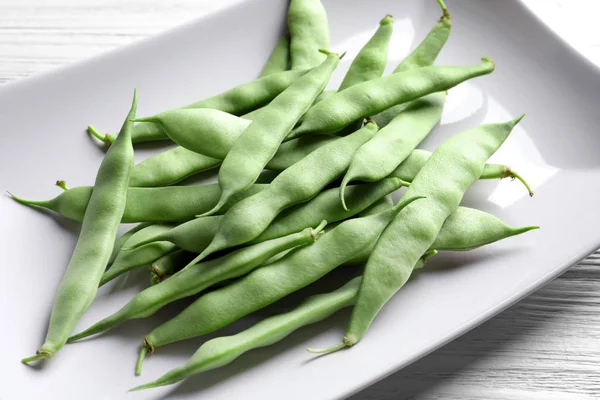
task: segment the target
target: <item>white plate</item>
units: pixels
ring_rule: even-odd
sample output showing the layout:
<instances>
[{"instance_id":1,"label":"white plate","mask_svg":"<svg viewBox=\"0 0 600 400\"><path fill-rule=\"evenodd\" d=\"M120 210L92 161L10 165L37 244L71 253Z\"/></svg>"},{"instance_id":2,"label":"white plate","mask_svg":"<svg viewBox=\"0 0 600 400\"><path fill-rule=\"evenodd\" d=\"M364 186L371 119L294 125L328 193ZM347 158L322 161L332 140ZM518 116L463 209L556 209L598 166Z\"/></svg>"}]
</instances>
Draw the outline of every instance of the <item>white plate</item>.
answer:
<instances>
[{"instance_id":1,"label":"white plate","mask_svg":"<svg viewBox=\"0 0 600 400\"><path fill-rule=\"evenodd\" d=\"M523 112L528 114L493 160L510 164L530 180L537 193L531 200L517 182L479 182L468 194L464 202L494 213L514 225L540 224L541 230L469 253L447 254L438 257L420 277L406 286L384 309L363 341L353 349L314 360L304 347L321 347L337 342L343 333L349 313L344 311L327 321L302 330L275 346L250 352L223 369L195 376L178 386L126 395L125 389L155 378L184 361L206 337L165 347L147 360L142 378L132 375L139 341L150 328L174 313L171 307L152 319L126 324L101 337L68 346L42 368L23 367L18 359L32 354L42 342L53 297L76 238L77 224L15 204L6 195L0 198L0 236L3 246L3 276L0 286L3 307L0 340L1 397L9 399L59 398L64 399L146 399L150 398L261 399L325 399L345 397L404 366L467 331L534 290L595 249L600 243L600 192L595 184L600 180L598 94L600 90L599 71L558 39L519 3L512 1L449 1L454 23L452 36L440 58L440 63L473 64L486 55L498 63L494 75L469 82L453 90L441 124L424 145L431 148L450 135L483 122L507 120ZM286 1L255 0L230 8L164 35L80 64L0 88L0 186L28 198L49 198L59 193L53 182L64 178L72 186L92 183L102 155L83 131L89 122L105 129L118 129L129 105L133 86L139 88L141 116L196 100L256 77L283 26ZM415 42L421 39L440 15L435 2L373 0L367 5L361 1L326 0L332 31L332 49L355 54L385 13L392 13L397 20L390 64L392 68ZM144 270L104 290L77 327L77 331L116 310L147 282ZM219 333L233 333L265 314L260 312ZM321 291L342 283L340 273L315 286ZM294 304L301 296L291 296L269 312ZM351 58L345 59L333 82L338 83ZM139 157L150 154L147 146Z\"/></svg>"}]
</instances>

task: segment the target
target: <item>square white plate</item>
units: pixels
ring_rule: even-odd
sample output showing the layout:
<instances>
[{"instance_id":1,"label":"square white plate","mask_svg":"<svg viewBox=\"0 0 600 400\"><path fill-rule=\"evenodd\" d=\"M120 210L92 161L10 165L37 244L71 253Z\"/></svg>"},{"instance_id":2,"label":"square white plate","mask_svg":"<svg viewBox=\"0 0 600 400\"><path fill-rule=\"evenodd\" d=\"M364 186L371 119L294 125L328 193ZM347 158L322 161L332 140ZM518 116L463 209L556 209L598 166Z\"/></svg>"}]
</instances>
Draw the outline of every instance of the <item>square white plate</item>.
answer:
<instances>
[{"instance_id":1,"label":"square white plate","mask_svg":"<svg viewBox=\"0 0 600 400\"><path fill-rule=\"evenodd\" d=\"M192 399L328 399L345 397L402 367L477 325L553 278L600 245L600 192L594 182L600 182L598 94L600 90L599 71L569 48L516 1L448 1L454 23L452 35L440 58L439 64L474 64L484 55L498 62L496 72L452 90L441 124L423 145L431 149L449 135L484 122L504 121L526 111L527 116L492 161L509 164L529 179L537 194L532 200L517 182L477 182L463 202L493 213L514 225L541 224L541 230L471 252L440 255L417 280L410 282L384 309L363 341L353 349L315 359L303 349L329 345L341 339L349 314L345 311L324 322L299 331L277 345L248 353L229 366L191 378L181 385L126 395L127 388L151 380L185 361L206 337L165 347L147 360L142 378L132 376L139 341L151 328L174 313L173 306L146 320L128 323L98 338L67 346L44 367L25 367L18 362L42 343L54 294L76 239L77 225L56 216L20 206L5 196L0 197L0 235L4 263L0 291L3 308L0 333L0 398L13 399L57 398L66 399ZM0 87L0 186L26 198L53 198L60 190L52 186L57 179L66 179L72 187L92 183L102 154L84 133L87 123L113 130L120 126L130 103L133 86L139 88L140 117L199 99L256 77L284 25L286 1L253 0L202 19L158 37L77 65ZM332 49L355 55L387 12L397 20L391 51L390 69L424 36L440 15L434 1L326 0L332 32ZM78 326L77 331L116 310L147 283L145 270L102 290ZM342 284L345 273L337 272L308 291L322 291ZM240 330L265 314L261 311L218 333L227 334ZM296 303L301 296L296 295L269 309L271 313ZM331 85L339 83L352 57L345 58ZM150 145L138 152L140 159L149 156Z\"/></svg>"}]
</instances>

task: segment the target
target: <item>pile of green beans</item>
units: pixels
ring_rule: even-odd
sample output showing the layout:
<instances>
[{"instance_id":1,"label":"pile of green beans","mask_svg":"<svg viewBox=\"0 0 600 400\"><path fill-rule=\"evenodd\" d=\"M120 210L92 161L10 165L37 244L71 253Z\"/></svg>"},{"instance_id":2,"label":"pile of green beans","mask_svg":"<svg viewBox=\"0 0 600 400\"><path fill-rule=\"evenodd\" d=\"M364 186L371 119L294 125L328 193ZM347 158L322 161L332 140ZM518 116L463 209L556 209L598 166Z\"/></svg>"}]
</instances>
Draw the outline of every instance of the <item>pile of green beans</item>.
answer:
<instances>
[{"instance_id":1,"label":"pile of green beans","mask_svg":"<svg viewBox=\"0 0 600 400\"><path fill-rule=\"evenodd\" d=\"M170 343L209 334L306 287L340 266L354 273L337 290L305 299L296 309L264 319L236 335L209 339L183 364L151 382L130 389L134 391L173 384L195 374L227 365L247 351L277 343L303 326L320 322L343 308L353 308L343 340L326 349L307 349L313 353L330 353L354 346L363 338L382 307L417 271L427 273L426 260L444 251L468 251L538 229L537 226L513 226L486 212L460 205L464 195L478 179L518 179L532 197L533 191L524 178L507 165L487 163L523 118L477 126L448 138L433 153L417 147L429 135L435 135L452 88L468 80L493 73L496 64L485 57L480 65L464 66L433 65L450 36L453 20L443 0L436 0L442 15L422 41L386 76L394 19L390 14L373 23L373 34L352 60L338 87L332 89L330 81L344 54L331 52L327 12L320 0L289 0L286 31L280 34L258 78L189 105L136 118L137 92L119 134L101 134L90 126L88 132L106 145L107 150L93 186L68 187L63 180L55 183L64 191L53 199L37 201L8 194L18 203L48 210L81 224L80 235L56 295L45 340L35 355L22 360L23 364L50 358L66 344L104 332L122 323L148 317L183 297L194 300L170 319L151 329L142 339L134 373L140 375L145 358ZM118 290L112 281L132 270L147 267L151 281L120 309L74 335L72 331L102 285ZM174 146L133 165L135 143L171 140ZM200 174L218 179L218 183L198 184L187 178ZM132 224L122 234L116 236L120 224Z\"/></svg>"}]
</instances>

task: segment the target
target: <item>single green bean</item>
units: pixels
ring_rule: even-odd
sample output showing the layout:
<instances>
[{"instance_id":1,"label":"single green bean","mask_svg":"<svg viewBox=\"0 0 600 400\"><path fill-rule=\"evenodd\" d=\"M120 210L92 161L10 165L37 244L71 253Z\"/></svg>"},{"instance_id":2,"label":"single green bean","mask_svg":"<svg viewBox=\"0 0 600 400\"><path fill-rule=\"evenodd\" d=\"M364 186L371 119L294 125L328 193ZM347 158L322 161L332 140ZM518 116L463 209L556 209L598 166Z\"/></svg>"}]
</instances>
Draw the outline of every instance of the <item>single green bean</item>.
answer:
<instances>
[{"instance_id":1,"label":"single green bean","mask_svg":"<svg viewBox=\"0 0 600 400\"><path fill-rule=\"evenodd\" d=\"M463 251L477 248L540 228L537 226L511 227L495 216L486 212L471 208L459 206L446 220L433 244L430 246L429 251L434 250ZM375 242L372 247L366 249L349 262L349 264L359 264L366 263L375 246Z\"/></svg>"},{"instance_id":2,"label":"single green bean","mask_svg":"<svg viewBox=\"0 0 600 400\"><path fill-rule=\"evenodd\" d=\"M110 329L120 323L128 320L148 317L166 305L176 300L196 294L222 281L242 276L258 267L275 255L298 246L306 245L314 242L326 224L324 220L316 229L308 228L296 233L237 250L222 257L199 264L177 273L159 285L149 287L138 294L127 304L116 313L102 320L80 333L69 338L69 343Z\"/></svg>"},{"instance_id":3,"label":"single green bean","mask_svg":"<svg viewBox=\"0 0 600 400\"><path fill-rule=\"evenodd\" d=\"M328 21L326 11L320 0L290 0L287 17L288 28L290 32L290 57L292 70L313 68L323 62L324 56L317 50L329 48L329 32Z\"/></svg>"},{"instance_id":4,"label":"single green bean","mask_svg":"<svg viewBox=\"0 0 600 400\"><path fill-rule=\"evenodd\" d=\"M394 208L372 216L347 220L322 236L315 244L294 250L276 261L253 271L247 275L223 288L204 294L177 316L156 328L145 337L138 362L139 367L145 355L153 352L155 348L177 341L212 332L231 323L245 315L262 308L289 294L310 284L374 243L390 220L404 207L418 198L413 198L399 203ZM173 276L162 284L172 281ZM185 273L186 268L178 274Z\"/></svg>"},{"instance_id":5,"label":"single green bean","mask_svg":"<svg viewBox=\"0 0 600 400\"><path fill-rule=\"evenodd\" d=\"M334 53L328 53L326 60L319 66L315 68L297 80L265 107L248 128L242 133L224 159L219 172L219 184L222 190L221 197L217 205L205 215L217 212L233 196L245 190L253 184L269 161L275 154L279 146L299 119L308 109L325 87L333 71L339 63L340 57Z\"/></svg>"},{"instance_id":6,"label":"single green bean","mask_svg":"<svg viewBox=\"0 0 600 400\"><path fill-rule=\"evenodd\" d=\"M180 108L207 108L216 109L236 115L246 114L268 103L287 88L300 77L307 73L307 70L277 72L240 85L216 95ZM159 126L152 124L140 123L133 126L132 137L133 143L163 140L169 139ZM115 139L115 135L110 134L102 135L90 126L88 132L109 146Z\"/></svg>"},{"instance_id":7,"label":"single green bean","mask_svg":"<svg viewBox=\"0 0 600 400\"><path fill-rule=\"evenodd\" d=\"M450 13L442 0L437 0L442 10L443 14L438 22L419 45L395 68L394 73L398 73L414 69L433 65L436 59L446 42L450 34L452 25ZM379 113L372 117L380 127L384 127L403 110L409 105L407 104L399 104Z\"/></svg>"},{"instance_id":8,"label":"single green bean","mask_svg":"<svg viewBox=\"0 0 600 400\"><path fill-rule=\"evenodd\" d=\"M333 351L356 344L363 336L382 307L406 282L417 260L435 241L445 220L457 209L466 190L481 176L487 159L494 154L523 116L505 123L484 125L468 130L445 141L434 153L413 181L405 196L426 196L424 200L406 209L399 217L394 219L382 234L368 260L357 303L353 311L349 327L341 343L325 351Z\"/></svg>"},{"instance_id":9,"label":"single green bean","mask_svg":"<svg viewBox=\"0 0 600 400\"><path fill-rule=\"evenodd\" d=\"M306 157L281 173L271 182L262 195L255 195L248 197L225 213L212 242L195 260L195 263L212 253L221 250L248 242L256 238L266 229L282 210L293 205L308 201L315 196L330 183L345 172L354 152L359 147L373 136L377 129L375 123L369 123L363 128L348 136L320 148L311 153Z\"/></svg>"},{"instance_id":10,"label":"single green bean","mask_svg":"<svg viewBox=\"0 0 600 400\"><path fill-rule=\"evenodd\" d=\"M283 34L276 44L260 75L262 77L273 74L274 73L286 71L290 69L290 56L289 52L290 39L288 34Z\"/></svg>"},{"instance_id":11,"label":"single green bean","mask_svg":"<svg viewBox=\"0 0 600 400\"><path fill-rule=\"evenodd\" d=\"M156 188L128 188L127 193L127 202L121 223L148 222L170 222L187 220L214 207L220 196L220 190L217 184L198 186L176 186ZM94 187L83 186L70 189L53 199L45 201L34 201L22 199L11 194L14 200L22 204L45 208L56 212L74 221L82 221ZM223 207L222 211L226 210L234 203L263 189L266 184L257 184L250 187L247 191L235 196Z\"/></svg>"},{"instance_id":12,"label":"single green bean","mask_svg":"<svg viewBox=\"0 0 600 400\"><path fill-rule=\"evenodd\" d=\"M84 217L81 231L71 258L56 294L45 341L34 357L23 358L23 363L50 358L63 347L73 328L94 299L100 278L110 257L119 225L125 206L130 173L134 162L134 154L131 139L132 124L129 120L135 117L137 105L137 96L134 91L133 103L118 138L106 154L100 166L96 177L95 186L89 202L89 206Z\"/></svg>"},{"instance_id":13,"label":"single green bean","mask_svg":"<svg viewBox=\"0 0 600 400\"><path fill-rule=\"evenodd\" d=\"M494 63L486 58L482 58L482 64L471 66L433 66L410 70L398 74L394 74L354 85L323 100L311 108L304 117L302 124L291 133L290 138L312 133L333 133L366 116L374 115L395 105L405 103L435 92L445 91L469 79L488 74L494 71Z\"/></svg>"},{"instance_id":14,"label":"single green bean","mask_svg":"<svg viewBox=\"0 0 600 400\"><path fill-rule=\"evenodd\" d=\"M376 78L380 78L383 74L387 63L389 43L393 32L393 27L394 21L392 16L388 14L380 21L378 29L372 37L359 52L351 64L338 90L341 91L356 84L371 80Z\"/></svg>"},{"instance_id":15,"label":"single green bean","mask_svg":"<svg viewBox=\"0 0 600 400\"><path fill-rule=\"evenodd\" d=\"M408 107L391 121L386 127L382 129L369 141L364 144L356 151L340 186L340 198L343 206L346 207L344 199L344 191L347 184L355 180L367 181L371 182L379 180L387 176L404 161L440 120L446 96L444 92L432 94L420 99L411 102Z\"/></svg>"}]
</instances>

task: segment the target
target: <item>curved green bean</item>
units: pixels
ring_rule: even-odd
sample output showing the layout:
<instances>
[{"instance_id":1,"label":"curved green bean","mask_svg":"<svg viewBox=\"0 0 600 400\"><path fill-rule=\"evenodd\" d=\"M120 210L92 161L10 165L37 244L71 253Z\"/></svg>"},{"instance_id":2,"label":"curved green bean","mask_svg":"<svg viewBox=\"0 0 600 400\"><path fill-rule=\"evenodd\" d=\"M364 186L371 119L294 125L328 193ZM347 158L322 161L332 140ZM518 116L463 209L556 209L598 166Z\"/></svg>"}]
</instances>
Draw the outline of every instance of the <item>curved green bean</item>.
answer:
<instances>
[{"instance_id":1,"label":"curved green bean","mask_svg":"<svg viewBox=\"0 0 600 400\"><path fill-rule=\"evenodd\" d=\"M290 57L292 70L313 68L323 62L324 56L317 50L329 48L329 32L328 21L326 11L320 0L291 0L288 7L287 22L290 35Z\"/></svg>"},{"instance_id":2,"label":"curved green bean","mask_svg":"<svg viewBox=\"0 0 600 400\"><path fill-rule=\"evenodd\" d=\"M311 153L306 157L281 173L272 181L262 194L248 197L225 213L212 242L194 261L197 262L213 252L248 242L256 238L264 231L283 209L309 200L315 196L326 186L345 172L355 150L371 138L377 130L375 123L369 123L363 128L350 135L320 148Z\"/></svg>"},{"instance_id":3,"label":"curved green bean","mask_svg":"<svg viewBox=\"0 0 600 400\"><path fill-rule=\"evenodd\" d=\"M304 117L302 124L291 133L290 138L312 133L334 133L363 117L376 114L398 104L406 103L429 94L447 90L469 79L488 74L494 71L494 63L487 58L482 58L482 64L471 66L433 66L410 70L398 74L394 74L354 85L323 100L311 108Z\"/></svg>"},{"instance_id":4,"label":"curved green bean","mask_svg":"<svg viewBox=\"0 0 600 400\"><path fill-rule=\"evenodd\" d=\"M97 173L94 190L89 201L78 240L62 280L56 294L44 343L34 356L22 359L23 363L50 358L63 347L73 328L94 299L100 278L110 257L118 227L125 207L129 177L134 161L133 147L131 141L131 132L132 124L129 120L135 117L137 105L137 96L134 91L133 102L118 138L106 154Z\"/></svg>"},{"instance_id":5,"label":"curved green bean","mask_svg":"<svg viewBox=\"0 0 600 400\"><path fill-rule=\"evenodd\" d=\"M233 196L245 190L253 184L269 161L275 154L279 146L300 118L308 109L325 87L333 71L339 63L340 57L334 53L329 53L325 61L292 84L263 109L248 128L241 134L225 157L219 171L219 183L222 193L218 204L211 210L204 214L208 215L217 212Z\"/></svg>"},{"instance_id":6,"label":"curved green bean","mask_svg":"<svg viewBox=\"0 0 600 400\"><path fill-rule=\"evenodd\" d=\"M305 229L299 232L251 246L239 249L220 258L194 265L190 268L180 271L158 285L149 287L138 294L127 304L116 313L102 320L80 333L69 338L69 343L110 329L120 323L128 320L148 317L164 306L176 300L196 294L222 281L242 276L258 267L277 254L290 249L315 242L318 235L327 224L324 220L318 227Z\"/></svg>"},{"instance_id":7,"label":"curved green bean","mask_svg":"<svg viewBox=\"0 0 600 400\"><path fill-rule=\"evenodd\" d=\"M347 220L325 234L313 245L293 250L285 256L252 272L227 286L203 295L177 316L156 328L145 337L138 362L139 367L145 355L152 352L158 347L177 341L212 332L297 290L310 284L374 243L390 220L408 204L418 198L400 201L394 208L372 216ZM186 268L178 274L185 273ZM173 277L163 283L170 282Z\"/></svg>"}]
</instances>

